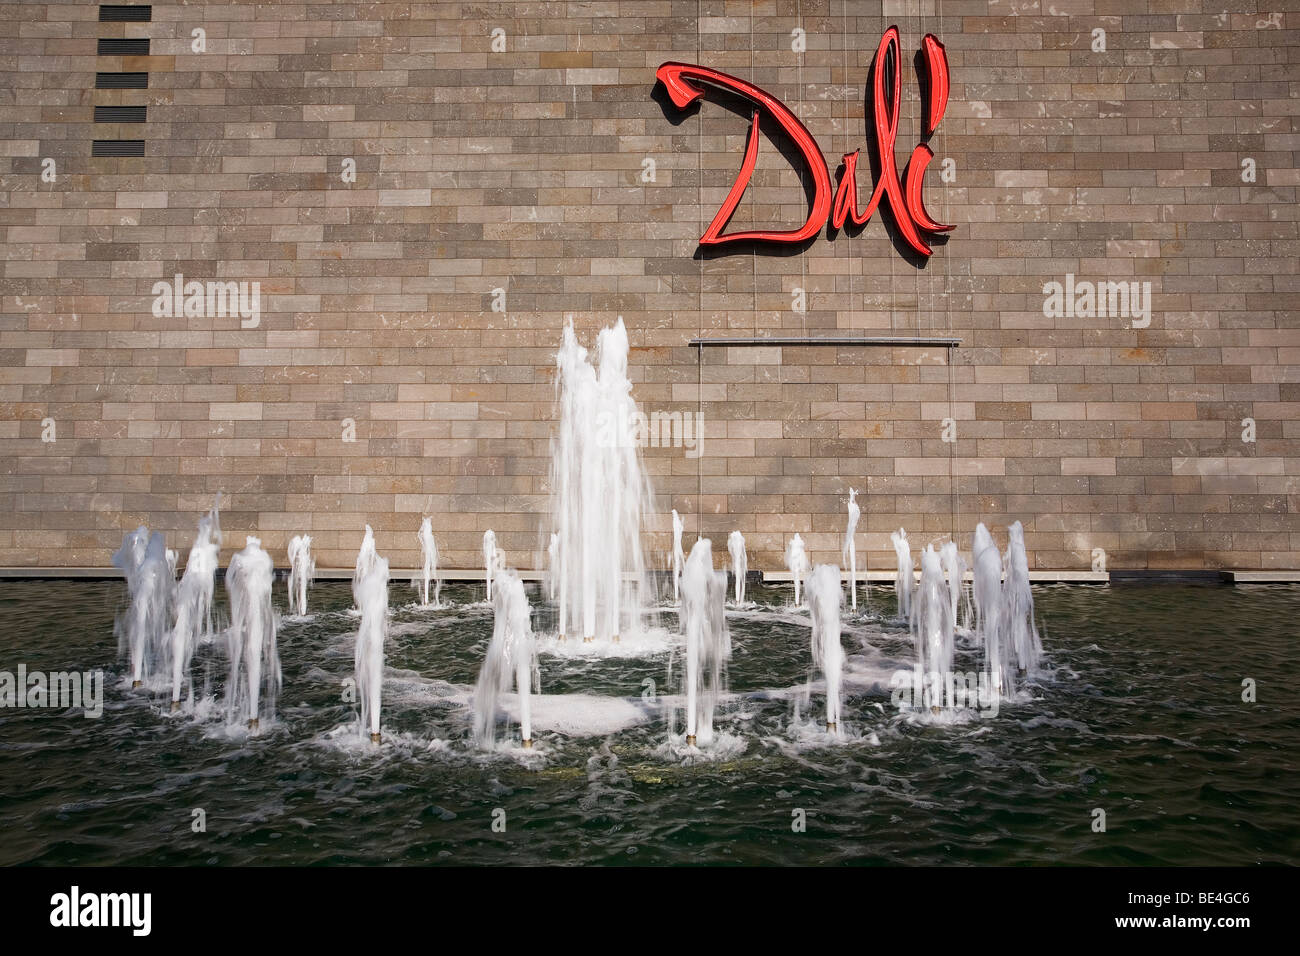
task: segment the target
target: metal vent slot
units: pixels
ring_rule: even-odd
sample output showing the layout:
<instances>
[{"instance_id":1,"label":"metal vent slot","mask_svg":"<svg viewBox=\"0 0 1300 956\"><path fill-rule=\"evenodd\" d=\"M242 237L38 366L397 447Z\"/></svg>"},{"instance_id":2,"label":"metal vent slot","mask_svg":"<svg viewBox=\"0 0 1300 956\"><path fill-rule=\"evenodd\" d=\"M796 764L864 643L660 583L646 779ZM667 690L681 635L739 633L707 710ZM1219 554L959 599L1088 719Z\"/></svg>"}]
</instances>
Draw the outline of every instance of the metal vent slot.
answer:
<instances>
[{"instance_id":1,"label":"metal vent slot","mask_svg":"<svg viewBox=\"0 0 1300 956\"><path fill-rule=\"evenodd\" d=\"M99 22L148 22L152 20L152 5L101 4L99 8Z\"/></svg>"},{"instance_id":2,"label":"metal vent slot","mask_svg":"<svg viewBox=\"0 0 1300 956\"><path fill-rule=\"evenodd\" d=\"M145 153L145 142L141 140L95 140L92 144L92 157L143 157Z\"/></svg>"},{"instance_id":3,"label":"metal vent slot","mask_svg":"<svg viewBox=\"0 0 1300 956\"><path fill-rule=\"evenodd\" d=\"M94 122L99 123L146 123L147 107L143 106L95 106L94 111Z\"/></svg>"},{"instance_id":4,"label":"metal vent slot","mask_svg":"<svg viewBox=\"0 0 1300 956\"><path fill-rule=\"evenodd\" d=\"M102 38L98 40L97 54L103 56L119 55L126 56L149 55L150 39L110 39Z\"/></svg>"},{"instance_id":5,"label":"metal vent slot","mask_svg":"<svg viewBox=\"0 0 1300 956\"><path fill-rule=\"evenodd\" d=\"M96 89L148 89L148 72L97 72L96 77Z\"/></svg>"}]
</instances>

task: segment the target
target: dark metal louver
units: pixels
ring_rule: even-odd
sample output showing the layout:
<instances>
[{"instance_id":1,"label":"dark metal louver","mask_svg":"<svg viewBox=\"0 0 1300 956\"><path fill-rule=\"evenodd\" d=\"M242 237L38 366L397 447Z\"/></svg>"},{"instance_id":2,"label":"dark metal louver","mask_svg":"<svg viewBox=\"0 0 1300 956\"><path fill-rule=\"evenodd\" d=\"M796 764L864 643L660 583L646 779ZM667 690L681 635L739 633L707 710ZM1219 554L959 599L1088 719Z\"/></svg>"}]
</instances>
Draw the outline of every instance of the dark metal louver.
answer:
<instances>
[{"instance_id":1,"label":"dark metal louver","mask_svg":"<svg viewBox=\"0 0 1300 956\"><path fill-rule=\"evenodd\" d=\"M99 8L99 21L104 22L149 22L152 18L152 5L101 4Z\"/></svg>"},{"instance_id":2,"label":"dark metal louver","mask_svg":"<svg viewBox=\"0 0 1300 956\"><path fill-rule=\"evenodd\" d=\"M92 144L92 157L143 157L145 153L145 140L95 140Z\"/></svg>"},{"instance_id":3,"label":"dark metal louver","mask_svg":"<svg viewBox=\"0 0 1300 956\"><path fill-rule=\"evenodd\" d=\"M94 120L98 123L146 123L147 106L95 106L94 111Z\"/></svg>"},{"instance_id":4,"label":"dark metal louver","mask_svg":"<svg viewBox=\"0 0 1300 956\"><path fill-rule=\"evenodd\" d=\"M98 41L97 54L103 56L117 55L124 56L148 56L150 49L150 39L118 39L100 38Z\"/></svg>"},{"instance_id":5,"label":"dark metal louver","mask_svg":"<svg viewBox=\"0 0 1300 956\"><path fill-rule=\"evenodd\" d=\"M148 89L148 72L97 72L96 77L96 89Z\"/></svg>"}]
</instances>

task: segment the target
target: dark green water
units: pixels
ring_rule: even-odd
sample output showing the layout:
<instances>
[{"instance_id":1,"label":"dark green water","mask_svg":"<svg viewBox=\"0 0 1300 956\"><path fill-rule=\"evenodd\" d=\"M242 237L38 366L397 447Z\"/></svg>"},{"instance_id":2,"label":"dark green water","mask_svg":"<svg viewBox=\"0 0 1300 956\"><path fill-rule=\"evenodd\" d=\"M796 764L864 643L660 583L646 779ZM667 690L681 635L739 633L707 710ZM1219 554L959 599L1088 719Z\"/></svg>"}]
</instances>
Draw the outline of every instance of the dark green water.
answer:
<instances>
[{"instance_id":1,"label":"dark green water","mask_svg":"<svg viewBox=\"0 0 1300 956\"><path fill-rule=\"evenodd\" d=\"M442 598L458 606L437 613L403 606L413 593L396 585L384 704L384 745L359 742L339 686L352 672L353 617L347 583L319 583L310 594L312 618L280 625L284 686L275 723L255 738L227 729L218 707L205 717L165 715L160 696L126 690L111 623L125 596L122 583L0 583L0 670L105 670L108 687L103 718L87 719L78 711L0 710L0 863L194 865L346 863L905 864L1300 864L1299 708L1292 696L1300 588L1285 586L1040 587L1034 590L1048 670L993 718L935 727L894 713L885 687L860 681L845 692L843 737L835 742L817 731L822 695L803 700L797 690L808 678L808 629L780 607L789 591L750 589L758 610L729 616L735 647L729 683L736 696L718 715L722 757L679 760L667 746L662 707L642 696L676 691L666 652L633 659L541 658L543 693L627 699L619 708L640 720L609 735L537 729L538 753L480 753L469 743L466 693L475 679L492 623L479 588L446 587ZM843 634L851 674L909 665L912 651L887 589L873 590L871 617L852 618ZM225 668L215 647L200 649L194 670L200 685L219 695ZM611 720L611 708L571 699L576 722L591 729ZM1241 701L1245 677L1257 682L1257 703ZM1106 832L1093 832L1095 809L1106 811ZM207 832L192 832L196 809L204 812ZM806 832L791 826L802 810Z\"/></svg>"}]
</instances>

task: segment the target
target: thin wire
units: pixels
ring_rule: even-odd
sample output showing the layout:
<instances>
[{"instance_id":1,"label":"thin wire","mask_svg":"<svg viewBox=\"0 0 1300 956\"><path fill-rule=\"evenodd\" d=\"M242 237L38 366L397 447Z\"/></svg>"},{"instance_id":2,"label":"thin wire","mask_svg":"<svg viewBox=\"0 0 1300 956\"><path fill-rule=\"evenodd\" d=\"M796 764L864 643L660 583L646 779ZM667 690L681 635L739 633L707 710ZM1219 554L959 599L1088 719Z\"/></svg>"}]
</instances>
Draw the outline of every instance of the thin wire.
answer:
<instances>
[{"instance_id":1,"label":"thin wire","mask_svg":"<svg viewBox=\"0 0 1300 956\"><path fill-rule=\"evenodd\" d=\"M702 108L697 111L697 208L699 235L703 236L702 163L703 135ZM698 252L699 258L699 282L697 292L697 320L700 338L704 336L703 321L704 255ZM703 349L697 349L697 431L703 432L702 402L702 383ZM697 471L696 534L698 540L702 523L702 455L696 457ZM700 32L701 0L697 0L696 23L696 63L702 62L702 40ZM697 433L697 443L702 439L702 435Z\"/></svg>"}]
</instances>

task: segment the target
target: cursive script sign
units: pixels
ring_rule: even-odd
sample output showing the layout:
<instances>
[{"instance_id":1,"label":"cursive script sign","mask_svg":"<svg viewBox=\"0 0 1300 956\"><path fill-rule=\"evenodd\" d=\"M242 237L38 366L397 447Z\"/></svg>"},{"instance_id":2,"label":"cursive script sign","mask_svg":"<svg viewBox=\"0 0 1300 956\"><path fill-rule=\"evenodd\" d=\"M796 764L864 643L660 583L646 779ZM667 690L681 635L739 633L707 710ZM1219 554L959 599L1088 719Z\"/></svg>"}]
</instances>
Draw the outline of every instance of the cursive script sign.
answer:
<instances>
[{"instance_id":1,"label":"cursive script sign","mask_svg":"<svg viewBox=\"0 0 1300 956\"><path fill-rule=\"evenodd\" d=\"M880 174L865 208L858 211L857 171L860 149L845 155L833 199L827 165L819 144L795 114L774 96L748 82L710 68L677 62L666 62L655 72L674 105L681 110L704 95L704 83L740 96L754 105L745 153L739 173L721 207L700 239L701 247L740 242L800 243L814 236L829 219L834 230L842 229L847 221L862 227L882 203L888 206L902 237L917 254L929 256L931 237L955 227L937 221L925 210L921 183L933 153L926 143L917 144L901 177L894 157L901 98L901 49L898 27L887 28L877 49L870 80L874 120L872 130ZM796 229L723 232L748 185L757 161L760 124L773 122L795 143L812 178L813 198L806 222ZM946 108L949 91L949 71L944 46L932 35L926 34L922 46L922 61L927 90L923 131L926 138L933 134Z\"/></svg>"}]
</instances>

